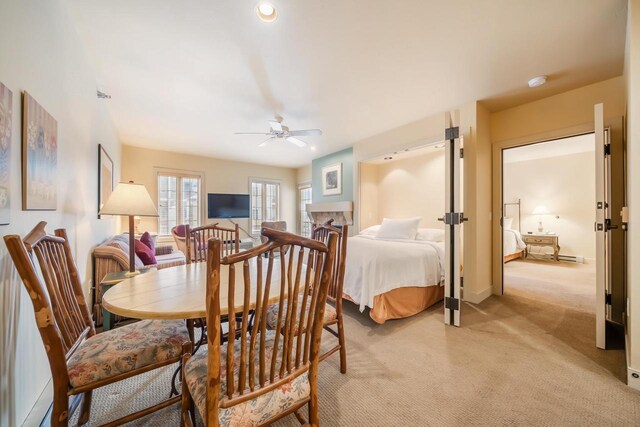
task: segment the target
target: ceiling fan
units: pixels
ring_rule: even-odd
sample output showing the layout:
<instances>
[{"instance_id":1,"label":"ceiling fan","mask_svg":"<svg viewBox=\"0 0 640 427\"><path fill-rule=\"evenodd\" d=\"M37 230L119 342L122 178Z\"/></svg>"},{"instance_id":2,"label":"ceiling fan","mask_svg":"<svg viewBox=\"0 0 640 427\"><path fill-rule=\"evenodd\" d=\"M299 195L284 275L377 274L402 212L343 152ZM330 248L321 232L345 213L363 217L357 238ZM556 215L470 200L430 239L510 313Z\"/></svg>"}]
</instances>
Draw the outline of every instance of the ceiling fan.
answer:
<instances>
[{"instance_id":1,"label":"ceiling fan","mask_svg":"<svg viewBox=\"0 0 640 427\"><path fill-rule=\"evenodd\" d=\"M299 147L304 147L308 145L306 142L298 138L300 136L318 136L322 135L322 131L319 129L297 130L290 130L287 126L282 123L283 119L282 117L276 117L275 120L269 120L270 131L266 133L258 132L236 132L235 135L267 135L270 137L258 145L260 147L264 147L274 140L283 139Z\"/></svg>"}]
</instances>

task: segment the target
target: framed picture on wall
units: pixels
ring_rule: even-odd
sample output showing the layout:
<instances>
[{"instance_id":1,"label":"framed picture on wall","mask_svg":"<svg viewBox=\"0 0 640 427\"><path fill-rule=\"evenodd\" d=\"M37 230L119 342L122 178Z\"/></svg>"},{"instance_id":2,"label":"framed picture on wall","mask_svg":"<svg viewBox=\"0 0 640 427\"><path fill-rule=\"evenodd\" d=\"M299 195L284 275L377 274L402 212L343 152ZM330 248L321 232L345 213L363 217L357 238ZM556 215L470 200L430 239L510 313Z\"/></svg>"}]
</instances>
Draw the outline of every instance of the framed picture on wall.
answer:
<instances>
[{"instance_id":1,"label":"framed picture on wall","mask_svg":"<svg viewBox=\"0 0 640 427\"><path fill-rule=\"evenodd\" d=\"M0 225L8 225L10 221L10 161L12 130L12 92L0 82Z\"/></svg>"},{"instance_id":2,"label":"framed picture on wall","mask_svg":"<svg viewBox=\"0 0 640 427\"><path fill-rule=\"evenodd\" d=\"M337 195L342 194L342 162L337 164L328 166L322 168L322 192L323 196Z\"/></svg>"},{"instance_id":3,"label":"framed picture on wall","mask_svg":"<svg viewBox=\"0 0 640 427\"><path fill-rule=\"evenodd\" d=\"M98 181L98 220L102 217L99 213L105 203L108 199L112 192L114 187L114 175L113 170L114 166L111 158L101 144L99 144Z\"/></svg>"},{"instance_id":4,"label":"framed picture on wall","mask_svg":"<svg viewBox=\"0 0 640 427\"><path fill-rule=\"evenodd\" d=\"M23 97L22 174L22 210L57 210L57 121L25 91Z\"/></svg>"}]
</instances>

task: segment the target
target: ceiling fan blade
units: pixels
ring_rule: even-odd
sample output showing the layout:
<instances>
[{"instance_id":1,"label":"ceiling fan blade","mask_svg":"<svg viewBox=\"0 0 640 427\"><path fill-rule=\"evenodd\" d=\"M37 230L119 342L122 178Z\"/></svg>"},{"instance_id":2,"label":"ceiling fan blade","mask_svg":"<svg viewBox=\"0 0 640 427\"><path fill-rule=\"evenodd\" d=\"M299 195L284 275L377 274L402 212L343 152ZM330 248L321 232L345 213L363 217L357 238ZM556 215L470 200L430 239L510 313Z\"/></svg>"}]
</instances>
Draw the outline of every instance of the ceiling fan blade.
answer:
<instances>
[{"instance_id":1,"label":"ceiling fan blade","mask_svg":"<svg viewBox=\"0 0 640 427\"><path fill-rule=\"evenodd\" d=\"M272 133L256 132L236 132L233 134L240 135L269 135Z\"/></svg>"},{"instance_id":2,"label":"ceiling fan blade","mask_svg":"<svg viewBox=\"0 0 640 427\"><path fill-rule=\"evenodd\" d=\"M289 131L289 135L294 136L321 136L323 132L319 129L310 129L308 130L299 130Z\"/></svg>"},{"instance_id":3,"label":"ceiling fan blade","mask_svg":"<svg viewBox=\"0 0 640 427\"><path fill-rule=\"evenodd\" d=\"M273 120L270 120L268 121L270 126L273 131L282 132L283 128L281 123Z\"/></svg>"},{"instance_id":4,"label":"ceiling fan blade","mask_svg":"<svg viewBox=\"0 0 640 427\"><path fill-rule=\"evenodd\" d=\"M289 137L286 138L287 141L296 145L299 147L304 147L308 144L307 143L297 138L289 136Z\"/></svg>"},{"instance_id":5,"label":"ceiling fan blade","mask_svg":"<svg viewBox=\"0 0 640 427\"><path fill-rule=\"evenodd\" d=\"M273 139L275 138L273 137L271 137L267 139L258 145L258 147L264 147Z\"/></svg>"}]
</instances>

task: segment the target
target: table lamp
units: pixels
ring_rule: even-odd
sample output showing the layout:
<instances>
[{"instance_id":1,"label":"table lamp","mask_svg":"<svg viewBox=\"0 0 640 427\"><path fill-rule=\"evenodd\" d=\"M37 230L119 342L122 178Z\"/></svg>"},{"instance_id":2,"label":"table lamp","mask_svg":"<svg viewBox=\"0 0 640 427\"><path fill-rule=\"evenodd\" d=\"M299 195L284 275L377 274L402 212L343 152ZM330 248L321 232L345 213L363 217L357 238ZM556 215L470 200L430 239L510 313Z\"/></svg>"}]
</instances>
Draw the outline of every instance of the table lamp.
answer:
<instances>
[{"instance_id":1,"label":"table lamp","mask_svg":"<svg viewBox=\"0 0 640 427\"><path fill-rule=\"evenodd\" d=\"M134 221L134 217L139 216L158 217L157 209L144 185L140 184L135 184L132 180L127 183L119 183L100 211L100 215L120 215L129 217L129 272L125 275L130 276L138 274L135 268L135 241L134 232L135 226Z\"/></svg>"},{"instance_id":2,"label":"table lamp","mask_svg":"<svg viewBox=\"0 0 640 427\"><path fill-rule=\"evenodd\" d=\"M537 206L532 213L534 215L538 215L539 224L538 227L538 232L542 233L544 230L541 216L544 215L549 215L550 213L548 209L546 207L542 206Z\"/></svg>"}]
</instances>

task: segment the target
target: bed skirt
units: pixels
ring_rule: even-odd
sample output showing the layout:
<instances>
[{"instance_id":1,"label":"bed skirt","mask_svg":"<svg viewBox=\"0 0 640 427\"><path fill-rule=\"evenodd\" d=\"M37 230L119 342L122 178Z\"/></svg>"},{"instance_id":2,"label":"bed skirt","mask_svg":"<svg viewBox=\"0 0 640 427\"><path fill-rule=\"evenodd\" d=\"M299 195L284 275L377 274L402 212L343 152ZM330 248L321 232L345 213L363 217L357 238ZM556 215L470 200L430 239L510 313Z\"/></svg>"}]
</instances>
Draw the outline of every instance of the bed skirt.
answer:
<instances>
[{"instance_id":1,"label":"bed skirt","mask_svg":"<svg viewBox=\"0 0 640 427\"><path fill-rule=\"evenodd\" d=\"M437 286L419 287L407 287L397 288L374 297L374 306L370 311L370 317L377 323L382 324L388 320L408 317L416 314L443 300L444 296L444 286L438 285ZM346 299L353 301L348 295L344 295Z\"/></svg>"}]
</instances>

